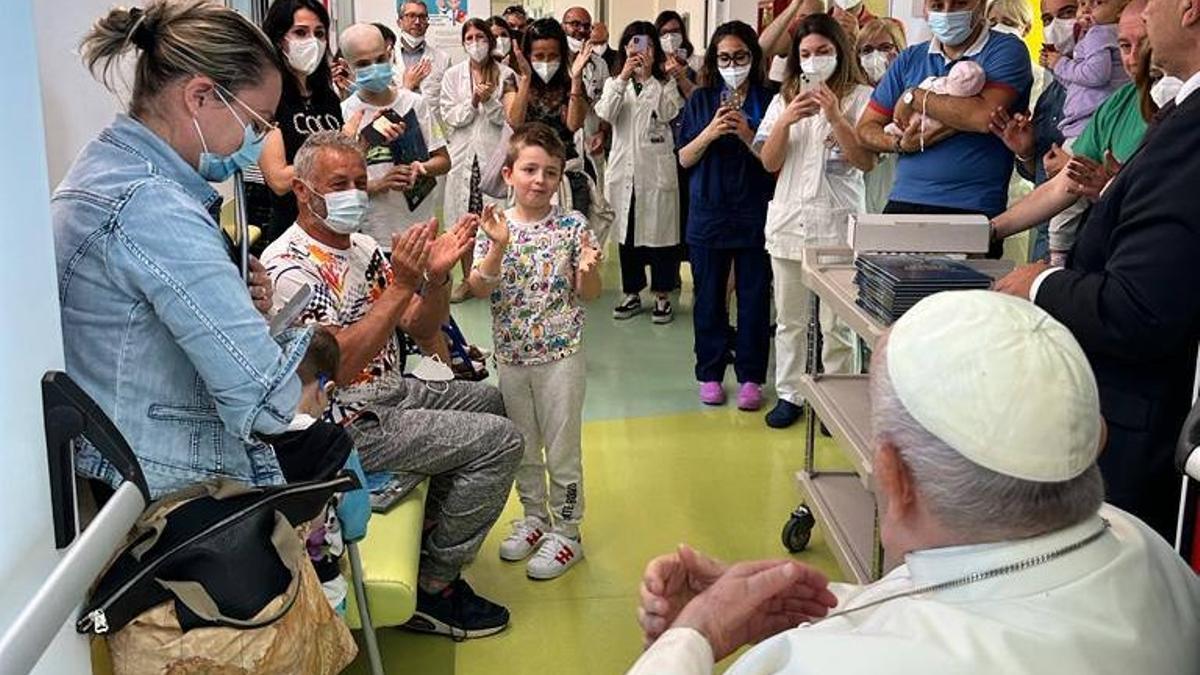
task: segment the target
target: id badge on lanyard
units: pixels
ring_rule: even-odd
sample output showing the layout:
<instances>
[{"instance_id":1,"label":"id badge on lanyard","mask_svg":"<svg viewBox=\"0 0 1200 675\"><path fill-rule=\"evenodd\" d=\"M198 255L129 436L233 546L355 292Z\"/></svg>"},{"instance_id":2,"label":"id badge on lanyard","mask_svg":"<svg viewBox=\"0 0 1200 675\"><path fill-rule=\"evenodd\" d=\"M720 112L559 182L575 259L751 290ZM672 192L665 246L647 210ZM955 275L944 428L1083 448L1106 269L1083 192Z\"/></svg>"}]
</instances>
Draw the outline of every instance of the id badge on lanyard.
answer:
<instances>
[{"instance_id":1,"label":"id badge on lanyard","mask_svg":"<svg viewBox=\"0 0 1200 675\"><path fill-rule=\"evenodd\" d=\"M648 139L650 144L662 144L666 142L668 129L667 125L661 124L658 119L656 112L652 112L649 125Z\"/></svg>"},{"instance_id":2,"label":"id badge on lanyard","mask_svg":"<svg viewBox=\"0 0 1200 675\"><path fill-rule=\"evenodd\" d=\"M830 175L848 175L853 169L853 167L846 158L845 154L836 139L831 134L825 139L826 155L825 172Z\"/></svg>"}]
</instances>

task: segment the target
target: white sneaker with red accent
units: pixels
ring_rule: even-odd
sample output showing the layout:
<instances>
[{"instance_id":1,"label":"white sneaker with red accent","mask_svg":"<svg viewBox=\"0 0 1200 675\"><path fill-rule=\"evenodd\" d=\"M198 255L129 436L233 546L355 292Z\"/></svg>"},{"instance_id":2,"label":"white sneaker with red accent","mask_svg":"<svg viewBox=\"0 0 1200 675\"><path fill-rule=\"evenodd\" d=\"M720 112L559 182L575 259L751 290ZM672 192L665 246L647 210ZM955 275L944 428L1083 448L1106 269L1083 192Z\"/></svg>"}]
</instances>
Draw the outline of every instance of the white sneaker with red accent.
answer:
<instances>
[{"instance_id":1,"label":"white sneaker with red accent","mask_svg":"<svg viewBox=\"0 0 1200 675\"><path fill-rule=\"evenodd\" d=\"M541 520L533 517L528 517L521 520L512 521L512 532L501 544L499 548L500 558L505 561L516 562L526 559L544 539L547 527Z\"/></svg>"},{"instance_id":2,"label":"white sneaker with red accent","mask_svg":"<svg viewBox=\"0 0 1200 675\"><path fill-rule=\"evenodd\" d=\"M584 554L581 542L558 533L551 533L546 536L537 552L527 565L527 577L536 580L547 580L556 578L564 573L578 562L583 559Z\"/></svg>"}]
</instances>

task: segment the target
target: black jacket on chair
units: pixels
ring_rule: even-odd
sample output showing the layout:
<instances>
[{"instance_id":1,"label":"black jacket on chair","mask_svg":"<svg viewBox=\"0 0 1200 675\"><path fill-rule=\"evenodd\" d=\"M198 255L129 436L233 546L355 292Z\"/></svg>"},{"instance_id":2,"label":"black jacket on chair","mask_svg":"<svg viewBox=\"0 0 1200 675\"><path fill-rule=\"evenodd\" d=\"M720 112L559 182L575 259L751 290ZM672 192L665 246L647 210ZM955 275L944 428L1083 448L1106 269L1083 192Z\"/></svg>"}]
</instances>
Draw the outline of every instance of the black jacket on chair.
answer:
<instances>
[{"instance_id":1,"label":"black jacket on chair","mask_svg":"<svg viewBox=\"0 0 1200 675\"><path fill-rule=\"evenodd\" d=\"M1179 497L1180 478L1173 466L1173 447L1190 407L1200 329L1200 94L1195 92L1159 124L1093 207L1081 230L1066 269L1047 277L1038 291L1036 303L1066 325L1083 346L1098 380L1102 412L1109 429L1108 445L1098 462L1106 482L1108 501L1142 518L1169 541L1173 540Z\"/></svg>"}]
</instances>

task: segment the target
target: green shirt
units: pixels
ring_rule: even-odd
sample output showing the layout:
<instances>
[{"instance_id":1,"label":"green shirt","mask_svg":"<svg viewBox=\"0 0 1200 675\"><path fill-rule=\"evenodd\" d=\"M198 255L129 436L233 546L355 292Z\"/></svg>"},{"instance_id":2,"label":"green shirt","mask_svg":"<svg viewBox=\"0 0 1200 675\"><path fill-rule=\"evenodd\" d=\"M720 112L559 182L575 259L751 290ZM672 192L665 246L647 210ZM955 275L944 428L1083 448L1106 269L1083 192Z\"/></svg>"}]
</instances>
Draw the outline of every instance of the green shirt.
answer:
<instances>
[{"instance_id":1,"label":"green shirt","mask_svg":"<svg viewBox=\"0 0 1200 675\"><path fill-rule=\"evenodd\" d=\"M1101 104L1085 129L1072 146L1072 154L1085 156L1097 162L1104 162L1105 151L1111 151L1118 162L1126 162L1140 144L1147 128L1147 123L1141 115L1139 91L1132 82L1120 88Z\"/></svg>"}]
</instances>

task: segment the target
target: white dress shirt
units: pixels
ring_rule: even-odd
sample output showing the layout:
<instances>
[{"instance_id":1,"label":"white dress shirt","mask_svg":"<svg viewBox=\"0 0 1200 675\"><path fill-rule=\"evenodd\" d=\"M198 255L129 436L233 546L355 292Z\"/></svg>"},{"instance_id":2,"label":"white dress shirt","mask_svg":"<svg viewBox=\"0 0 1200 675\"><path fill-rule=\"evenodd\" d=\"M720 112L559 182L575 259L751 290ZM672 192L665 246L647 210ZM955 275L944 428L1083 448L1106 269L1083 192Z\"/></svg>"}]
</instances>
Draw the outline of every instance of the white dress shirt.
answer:
<instances>
[{"instance_id":1,"label":"white dress shirt","mask_svg":"<svg viewBox=\"0 0 1200 675\"><path fill-rule=\"evenodd\" d=\"M1200 580L1161 538L1135 517L1106 504L1094 518L1053 533L1021 541L926 550L907 555L905 564L869 586L834 585L840 608L854 607L912 589L959 578L972 572L985 571L1067 547L1100 530L1105 518L1112 526L1098 540L1046 563L954 589L892 600L863 611L786 631L745 652L726 672L735 675L775 673L837 675L935 674L940 675L1030 674L1091 675L1102 673L1135 673L1139 675L1175 675L1200 670ZM704 637L692 629L672 629L659 638L630 671L632 675L671 673L705 675L713 671L712 651Z\"/></svg>"}]
</instances>

